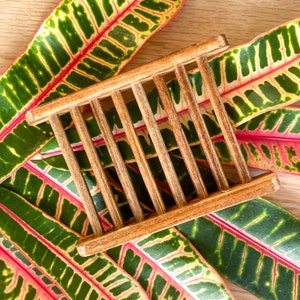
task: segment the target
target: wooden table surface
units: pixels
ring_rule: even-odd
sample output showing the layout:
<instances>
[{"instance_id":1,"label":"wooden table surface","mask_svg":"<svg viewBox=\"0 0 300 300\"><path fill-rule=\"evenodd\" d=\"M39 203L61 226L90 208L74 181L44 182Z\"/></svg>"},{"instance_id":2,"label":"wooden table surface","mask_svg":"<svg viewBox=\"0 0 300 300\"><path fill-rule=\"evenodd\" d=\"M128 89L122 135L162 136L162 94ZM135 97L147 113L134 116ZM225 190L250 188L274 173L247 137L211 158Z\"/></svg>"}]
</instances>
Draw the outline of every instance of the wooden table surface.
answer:
<instances>
[{"instance_id":1,"label":"wooden table surface","mask_svg":"<svg viewBox=\"0 0 300 300\"><path fill-rule=\"evenodd\" d=\"M192 0L186 0L185 5L173 21L149 40L130 64L129 68L139 65L199 41L221 33L225 34L231 46L238 45L252 40L255 36L271 29L276 26L300 16L300 0L251 0L247 1L235 0L212 0L208 1ZM16 58L23 52L37 30L39 26L56 4L57 0L0 0L0 74ZM295 176L283 174L279 174L282 186L281 190L267 197L269 199L287 209L300 217L300 176ZM229 285L238 299L248 300L257 298L230 284Z\"/></svg>"}]
</instances>

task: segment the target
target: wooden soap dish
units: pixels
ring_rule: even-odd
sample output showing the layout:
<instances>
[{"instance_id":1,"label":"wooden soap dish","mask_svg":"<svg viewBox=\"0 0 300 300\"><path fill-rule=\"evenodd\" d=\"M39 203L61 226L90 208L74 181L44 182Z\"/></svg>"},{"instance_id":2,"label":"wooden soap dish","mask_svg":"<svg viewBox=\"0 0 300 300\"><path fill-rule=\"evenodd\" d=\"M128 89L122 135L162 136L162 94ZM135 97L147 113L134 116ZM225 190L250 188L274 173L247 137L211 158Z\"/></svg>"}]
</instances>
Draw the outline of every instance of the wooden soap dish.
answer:
<instances>
[{"instance_id":1,"label":"wooden soap dish","mask_svg":"<svg viewBox=\"0 0 300 300\"><path fill-rule=\"evenodd\" d=\"M79 240L77 248L81 256L87 256L110 248L143 236L181 223L195 218L277 190L280 186L275 173L269 173L252 178L243 157L212 74L207 58L226 49L228 45L224 36L220 35L207 41L196 44L177 52L74 93L32 109L26 115L26 119L29 124L36 124L49 120L85 208L89 220L94 233ZM206 91L234 163L240 182L233 186L229 185L208 132L187 75L186 66L195 62L200 71ZM158 126L155 120L145 92L144 84L150 81L156 86L182 157L194 186L197 197L187 203L186 199ZM173 101L170 96L163 76L170 73L175 73L191 119L198 135L209 166L220 191L209 194L203 180L177 115ZM155 212L150 216L145 216L125 164L104 113L103 103L110 97L123 125L126 137L133 153L141 175L149 193ZM135 220L129 224L125 225L89 132L81 113L80 107L90 105L106 145ZM64 130L60 116L66 113L70 113L83 145L114 226L113 230L104 233L99 216L77 160ZM175 208L166 207L137 135L124 99L126 89L133 93L154 146L168 185L176 204Z\"/></svg>"}]
</instances>

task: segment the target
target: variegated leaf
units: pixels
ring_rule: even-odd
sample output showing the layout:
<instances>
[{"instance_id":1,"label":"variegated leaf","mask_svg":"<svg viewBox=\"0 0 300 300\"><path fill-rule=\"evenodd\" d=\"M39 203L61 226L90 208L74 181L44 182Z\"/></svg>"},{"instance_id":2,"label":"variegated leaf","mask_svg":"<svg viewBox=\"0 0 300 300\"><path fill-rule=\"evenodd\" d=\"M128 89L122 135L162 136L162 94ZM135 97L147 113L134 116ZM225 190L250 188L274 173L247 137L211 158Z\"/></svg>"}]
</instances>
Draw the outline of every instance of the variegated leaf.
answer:
<instances>
[{"instance_id":1,"label":"variegated leaf","mask_svg":"<svg viewBox=\"0 0 300 300\"><path fill-rule=\"evenodd\" d=\"M60 287L53 281L49 279L49 278L41 268L30 261L7 240L2 235L0 238L0 283L1 281L0 292L1 299L70 299L67 294L63 293Z\"/></svg>"},{"instance_id":2,"label":"variegated leaf","mask_svg":"<svg viewBox=\"0 0 300 300\"><path fill-rule=\"evenodd\" d=\"M22 196L49 215L55 218L70 228L84 235L92 232L84 210L83 204L79 196L75 187L69 171L55 168L46 164L42 161L31 161L26 163L11 177L2 183L2 186ZM85 171L84 176L89 187L100 218L105 230L112 229L112 223L95 178L93 172ZM139 199L145 215L154 211L153 205L147 191L139 170L136 164L128 164L127 166L132 182L135 182L137 193ZM129 206L122 187L119 185L116 174L114 169L109 168L109 182L117 204L125 220L129 220L132 216ZM149 162L153 168L155 178L167 206L175 203L169 189L162 169L156 157ZM180 180L187 197L193 197L194 192L192 183L187 173L182 166L182 159L176 155L172 155L172 161L176 169L181 171ZM213 177L206 169L202 168L200 173L208 179L207 188L213 192L216 188Z\"/></svg>"},{"instance_id":3,"label":"variegated leaf","mask_svg":"<svg viewBox=\"0 0 300 300\"><path fill-rule=\"evenodd\" d=\"M31 205L23 198L5 188L0 187L0 230L4 238L1 246L8 243L4 240L7 240L12 244L12 249L16 248L24 258L23 264L19 262L19 267L26 270L29 265L31 269L42 270L43 276L47 277L60 290L63 295L65 294L71 299L82 299L87 296L90 299L112 299L116 298L137 299L145 299L146 295L138 282L129 276L103 253L89 258L81 258L75 249L75 245L79 235L47 215L37 208ZM5 287L3 294L9 293L9 287ZM21 288L17 296L27 291L25 291ZM45 282L45 288L47 290L49 283ZM15 257L17 264L20 257ZM24 289L28 287L24 284ZM56 295L53 299L57 299Z\"/></svg>"},{"instance_id":4,"label":"variegated leaf","mask_svg":"<svg viewBox=\"0 0 300 300\"><path fill-rule=\"evenodd\" d=\"M203 260L201 256L187 240L175 229L170 229L162 231L113 249L108 252L118 263L122 267L140 282L149 295L151 299L232 299L231 295L225 288L224 283L217 273Z\"/></svg>"},{"instance_id":5,"label":"variegated leaf","mask_svg":"<svg viewBox=\"0 0 300 300\"><path fill-rule=\"evenodd\" d=\"M295 174L299 174L300 170L300 163L299 159L300 155L300 124L299 120L300 112L299 108L295 107L287 107L268 112L250 120L237 128L235 133L246 161L249 167L280 172L286 172ZM220 159L224 165L232 165L234 164L230 155L223 137L214 138L214 144ZM202 150L198 147L194 147L194 155L198 162L206 163L206 159Z\"/></svg>"},{"instance_id":6,"label":"variegated leaf","mask_svg":"<svg viewBox=\"0 0 300 300\"><path fill-rule=\"evenodd\" d=\"M268 170L278 171L299 174L300 170L300 112L299 108L289 108L280 109L269 112L251 120L236 129L236 134L247 163L250 167L267 169Z\"/></svg>"},{"instance_id":7,"label":"variegated leaf","mask_svg":"<svg viewBox=\"0 0 300 300\"><path fill-rule=\"evenodd\" d=\"M257 117L238 127L235 133L247 163L249 167L260 169L299 174L300 170L300 129L299 124L300 109L296 108L285 108L272 111ZM221 161L225 164L233 164L225 143L222 138L215 139L215 145L218 151ZM199 151L197 155L203 159L203 155Z\"/></svg>"},{"instance_id":8,"label":"variegated leaf","mask_svg":"<svg viewBox=\"0 0 300 300\"><path fill-rule=\"evenodd\" d=\"M49 215L53 217L67 226L71 229L83 235L91 233L91 229L81 200L78 195L69 171L65 170L57 170L54 168L41 163L38 165L31 162L26 162L14 175L4 182L1 185L27 199L31 203ZM105 219L102 219L103 223L105 224Z\"/></svg>"},{"instance_id":9,"label":"variegated leaf","mask_svg":"<svg viewBox=\"0 0 300 300\"><path fill-rule=\"evenodd\" d=\"M299 261L300 221L283 209L263 199L256 199L209 215L179 226L179 230L191 241L201 253L220 273L225 274L229 279L254 293L263 299L299 299L300 291L300 265Z\"/></svg>"}]
</instances>

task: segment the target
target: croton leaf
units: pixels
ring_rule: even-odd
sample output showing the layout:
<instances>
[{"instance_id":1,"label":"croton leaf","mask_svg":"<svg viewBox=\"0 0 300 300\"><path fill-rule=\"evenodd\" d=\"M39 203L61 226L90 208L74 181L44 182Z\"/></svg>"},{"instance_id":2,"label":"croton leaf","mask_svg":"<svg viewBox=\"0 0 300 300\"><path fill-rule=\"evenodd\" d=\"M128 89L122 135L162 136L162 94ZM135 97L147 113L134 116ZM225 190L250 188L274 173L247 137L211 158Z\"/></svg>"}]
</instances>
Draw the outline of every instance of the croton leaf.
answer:
<instances>
[{"instance_id":1,"label":"croton leaf","mask_svg":"<svg viewBox=\"0 0 300 300\"><path fill-rule=\"evenodd\" d=\"M300 111L298 107L286 107L281 109L277 109L260 115L256 117L236 128L235 133L248 166L254 168L259 169L270 170L280 172L287 172L293 174L299 174L300 170L300 163L299 159L300 155L300 120L299 122ZM230 155L223 137L221 136L214 139L214 144L221 161L224 165L232 165L234 164ZM202 150L198 147L194 147L194 155L198 162L206 163L206 159Z\"/></svg>"},{"instance_id":2,"label":"croton leaf","mask_svg":"<svg viewBox=\"0 0 300 300\"><path fill-rule=\"evenodd\" d=\"M51 280L40 267L30 261L15 247L3 236L1 234L0 241L0 257L1 273L0 277L1 279L0 296L4 299L33 299L37 298L42 299L69 299L69 298L56 283Z\"/></svg>"},{"instance_id":3,"label":"croton leaf","mask_svg":"<svg viewBox=\"0 0 300 300\"><path fill-rule=\"evenodd\" d=\"M42 101L48 101L75 91L116 74L125 66L148 38L162 27L166 25L183 5L184 0L169 0L159 1L155 0L105 1L90 0L86 1L81 0L75 1L62 0L45 21L26 50L0 78L0 150L1 154L0 163L0 180L7 176L31 156L52 136L48 126L28 127L24 119L25 112Z\"/></svg>"},{"instance_id":4,"label":"croton leaf","mask_svg":"<svg viewBox=\"0 0 300 300\"><path fill-rule=\"evenodd\" d=\"M299 299L300 291L300 268L299 264L300 220L281 208L263 199L256 199L206 216L179 226L178 228L193 244L201 253L220 273L225 275L234 282L242 286L263 299Z\"/></svg>"},{"instance_id":5,"label":"croton leaf","mask_svg":"<svg viewBox=\"0 0 300 300\"><path fill-rule=\"evenodd\" d=\"M268 170L278 171L299 174L300 170L300 163L299 159L300 155L300 118L299 120L300 112L299 108L293 108L289 107L269 112L253 119L236 129L236 134L247 162L248 166L255 168L262 168Z\"/></svg>"},{"instance_id":6,"label":"croton leaf","mask_svg":"<svg viewBox=\"0 0 300 300\"><path fill-rule=\"evenodd\" d=\"M14 175L2 183L2 186L14 192L23 197L29 202L49 215L62 223L69 228L83 235L91 233L91 229L81 200L78 195L70 174L68 170L56 170L55 168L44 165L38 165L29 161L24 164ZM105 225L105 219L101 220Z\"/></svg>"},{"instance_id":7,"label":"croton leaf","mask_svg":"<svg viewBox=\"0 0 300 300\"><path fill-rule=\"evenodd\" d=\"M6 263L5 256L0 257L1 264L5 264L5 271L0 275L6 278L7 285L3 288L1 297L5 298L7 293L11 293L11 289L15 290L14 299L25 293L29 286L28 281L33 281L32 290L38 283L38 289L49 289L61 291L63 300L65 294L70 299L82 299L87 296L91 299L98 299L102 297L108 299L119 297L129 299L145 299L146 295L138 282L128 275L103 253L87 259L80 257L75 247L79 235L47 215L43 212L29 203L21 196L0 186L0 196L1 200L0 207L0 229L2 233L1 245L2 253L8 252L12 258ZM18 269L27 274L25 278L21 277L21 273L17 272L12 276L13 270L12 264L18 265ZM39 274L40 278L36 283L34 273ZM51 299L57 299L57 295Z\"/></svg>"},{"instance_id":8,"label":"croton leaf","mask_svg":"<svg viewBox=\"0 0 300 300\"><path fill-rule=\"evenodd\" d=\"M149 293L151 299L231 299L231 295L224 287L224 283L216 272L208 266L202 258L200 254L174 227L142 238L132 242L127 243L122 246L114 248L108 251L108 254L117 261L119 265L140 282L145 290Z\"/></svg>"},{"instance_id":9,"label":"croton leaf","mask_svg":"<svg viewBox=\"0 0 300 300\"><path fill-rule=\"evenodd\" d=\"M210 64L212 69L228 114L234 127L242 124L261 114L292 103L299 99L300 92L299 85L300 71L299 67L300 49L300 20L294 20L258 37L250 43L229 50L211 60ZM198 70L192 70L189 74L190 81L195 92L210 134L215 137L221 133L210 103L203 90L202 79ZM189 115L177 81L175 78L168 83L168 87L177 109L183 127L190 144L199 144L199 139ZM148 98L161 130L162 135L169 150L177 147L173 133L167 122L167 118L156 90L148 92ZM123 156L128 161L134 159L127 141L118 116L114 108L106 112L108 121L114 133ZM148 157L155 155L155 150L152 144L135 101L127 103L133 121L136 125L140 140ZM87 123L99 152L103 165L107 166L111 164L109 157L100 132L97 128L96 121L92 117L87 119ZM50 164L57 167L63 166L60 149L54 139L41 150L41 156ZM75 129L71 128L67 132L70 140L74 145L74 150L83 168L88 168L87 160Z\"/></svg>"}]
</instances>

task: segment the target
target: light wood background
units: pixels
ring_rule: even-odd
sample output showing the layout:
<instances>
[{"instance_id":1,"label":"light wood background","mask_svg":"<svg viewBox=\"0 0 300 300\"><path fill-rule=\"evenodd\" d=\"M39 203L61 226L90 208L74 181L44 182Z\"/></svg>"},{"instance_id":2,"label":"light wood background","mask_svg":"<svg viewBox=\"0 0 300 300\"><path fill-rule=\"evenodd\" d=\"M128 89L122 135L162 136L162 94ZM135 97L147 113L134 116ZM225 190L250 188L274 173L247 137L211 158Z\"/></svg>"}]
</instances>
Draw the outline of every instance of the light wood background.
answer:
<instances>
[{"instance_id":1,"label":"light wood background","mask_svg":"<svg viewBox=\"0 0 300 300\"><path fill-rule=\"evenodd\" d=\"M249 41L258 35L290 20L300 17L300 0L250 0L246 1L236 0L212 0L208 1L192 0L186 0L185 5L173 21L148 41L127 68L132 68L194 43L221 33L225 34L231 46L238 45ZM40 25L55 6L57 2L56 0L0 0L0 73L6 69L26 48ZM300 217L300 176L295 176L284 174L279 174L282 186L280 191L266 197ZM228 283L237 299L250 300L258 298Z\"/></svg>"}]
</instances>

